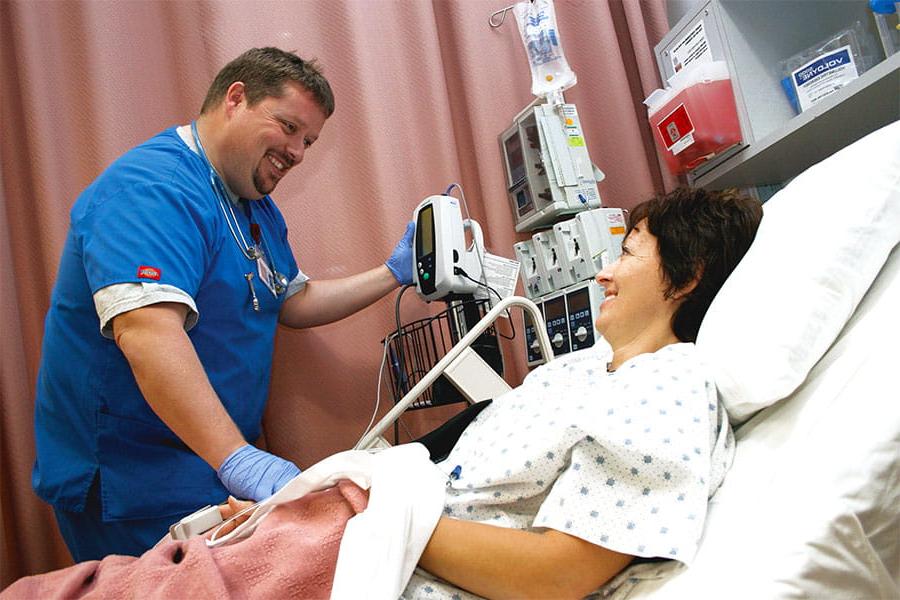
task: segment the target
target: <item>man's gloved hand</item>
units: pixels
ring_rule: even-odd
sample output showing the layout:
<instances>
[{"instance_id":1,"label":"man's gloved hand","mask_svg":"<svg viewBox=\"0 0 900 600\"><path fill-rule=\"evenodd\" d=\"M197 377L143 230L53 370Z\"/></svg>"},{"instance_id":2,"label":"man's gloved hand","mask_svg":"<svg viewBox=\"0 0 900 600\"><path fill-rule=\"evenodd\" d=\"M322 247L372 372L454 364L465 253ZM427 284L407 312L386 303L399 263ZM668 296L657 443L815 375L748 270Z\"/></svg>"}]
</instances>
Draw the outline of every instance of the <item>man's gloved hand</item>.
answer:
<instances>
[{"instance_id":1,"label":"man's gloved hand","mask_svg":"<svg viewBox=\"0 0 900 600\"><path fill-rule=\"evenodd\" d=\"M272 495L302 471L297 466L290 462L247 444L236 450L225 459L217 471L219 479L230 493L237 498L260 501Z\"/></svg>"},{"instance_id":2,"label":"man's gloved hand","mask_svg":"<svg viewBox=\"0 0 900 600\"><path fill-rule=\"evenodd\" d=\"M412 245L415 228L415 223L410 221L402 238L397 244L392 253L385 264L400 284L404 285L413 283L412 260Z\"/></svg>"}]
</instances>

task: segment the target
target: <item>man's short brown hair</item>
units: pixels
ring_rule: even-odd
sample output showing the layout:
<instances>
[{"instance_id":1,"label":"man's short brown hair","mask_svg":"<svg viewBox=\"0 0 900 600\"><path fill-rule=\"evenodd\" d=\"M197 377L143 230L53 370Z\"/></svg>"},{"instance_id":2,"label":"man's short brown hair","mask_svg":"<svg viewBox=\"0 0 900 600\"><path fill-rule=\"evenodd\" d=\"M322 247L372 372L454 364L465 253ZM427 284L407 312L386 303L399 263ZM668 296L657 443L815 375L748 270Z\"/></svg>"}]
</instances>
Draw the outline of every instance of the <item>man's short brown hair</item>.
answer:
<instances>
[{"instance_id":1,"label":"man's short brown hair","mask_svg":"<svg viewBox=\"0 0 900 600\"><path fill-rule=\"evenodd\" d=\"M221 102L232 83L239 81L244 83L248 102L251 106L267 97L282 97L286 83L295 82L311 93L327 118L331 116L335 109L334 98L330 85L314 60L303 60L295 54L272 47L250 49L231 61L220 70L211 84L201 108L201 114L206 113Z\"/></svg>"}]
</instances>

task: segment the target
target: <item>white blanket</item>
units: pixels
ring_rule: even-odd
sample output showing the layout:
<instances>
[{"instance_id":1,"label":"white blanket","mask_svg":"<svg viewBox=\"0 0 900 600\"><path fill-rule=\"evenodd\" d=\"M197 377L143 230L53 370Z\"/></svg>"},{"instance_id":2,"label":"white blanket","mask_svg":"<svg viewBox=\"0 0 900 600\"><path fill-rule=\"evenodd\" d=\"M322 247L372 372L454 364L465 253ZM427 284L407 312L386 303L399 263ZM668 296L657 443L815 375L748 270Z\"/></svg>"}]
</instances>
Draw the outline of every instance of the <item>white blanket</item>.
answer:
<instances>
[{"instance_id":1,"label":"white blanket","mask_svg":"<svg viewBox=\"0 0 900 600\"><path fill-rule=\"evenodd\" d=\"M303 472L271 497L259 503L250 518L226 536L207 542L211 546L229 543L251 534L260 521L277 505L295 500L311 492L329 488L344 478L369 491L367 509L349 520L342 538L332 590L331 598L337 600L365 598L395 600L405 587L442 513L445 489L446 475L429 460L428 451L420 444L406 444L377 452L361 451L345 451L326 458Z\"/></svg>"}]
</instances>

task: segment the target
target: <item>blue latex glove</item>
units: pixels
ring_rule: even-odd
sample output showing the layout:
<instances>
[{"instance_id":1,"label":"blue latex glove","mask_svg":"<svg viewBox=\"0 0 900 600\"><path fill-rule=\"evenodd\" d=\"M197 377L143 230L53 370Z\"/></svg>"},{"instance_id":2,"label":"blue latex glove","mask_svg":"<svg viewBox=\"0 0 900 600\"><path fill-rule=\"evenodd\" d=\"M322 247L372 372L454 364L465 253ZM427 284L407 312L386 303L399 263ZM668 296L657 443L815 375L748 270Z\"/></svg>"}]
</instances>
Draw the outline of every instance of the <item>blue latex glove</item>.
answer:
<instances>
[{"instance_id":1,"label":"blue latex glove","mask_svg":"<svg viewBox=\"0 0 900 600\"><path fill-rule=\"evenodd\" d=\"M395 247L391 255L385 263L388 268L401 285L411 284L413 282L412 259L412 249L413 237L415 229L415 223L410 221L402 238Z\"/></svg>"},{"instance_id":2,"label":"blue latex glove","mask_svg":"<svg viewBox=\"0 0 900 600\"><path fill-rule=\"evenodd\" d=\"M217 471L219 479L230 493L237 498L258 501L268 498L301 472L297 465L250 445L245 445L236 450L225 459Z\"/></svg>"}]
</instances>

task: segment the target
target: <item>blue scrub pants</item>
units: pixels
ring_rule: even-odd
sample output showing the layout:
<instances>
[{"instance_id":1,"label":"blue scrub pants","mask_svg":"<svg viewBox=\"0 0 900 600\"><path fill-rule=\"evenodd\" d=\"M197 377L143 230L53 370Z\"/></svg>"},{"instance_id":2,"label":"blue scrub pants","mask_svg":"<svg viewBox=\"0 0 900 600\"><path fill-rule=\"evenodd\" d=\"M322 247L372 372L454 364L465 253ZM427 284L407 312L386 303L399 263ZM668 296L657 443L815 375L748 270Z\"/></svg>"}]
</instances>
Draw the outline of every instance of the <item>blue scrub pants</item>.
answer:
<instances>
[{"instance_id":1,"label":"blue scrub pants","mask_svg":"<svg viewBox=\"0 0 900 600\"><path fill-rule=\"evenodd\" d=\"M188 514L170 516L154 519L123 520L104 522L102 518L102 509L100 499L100 480L98 475L95 479L88 494L84 512L73 512L53 508L61 534L75 562L100 559L111 554L139 556L156 544L168 531L169 526Z\"/></svg>"}]
</instances>

